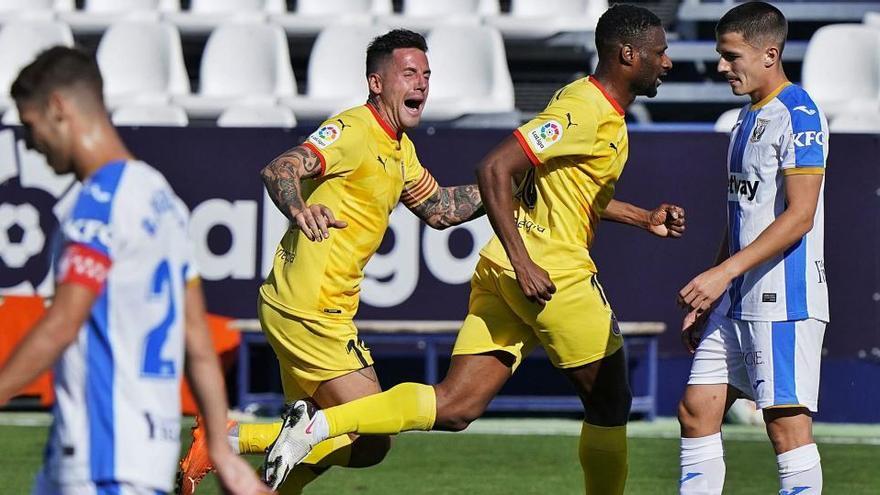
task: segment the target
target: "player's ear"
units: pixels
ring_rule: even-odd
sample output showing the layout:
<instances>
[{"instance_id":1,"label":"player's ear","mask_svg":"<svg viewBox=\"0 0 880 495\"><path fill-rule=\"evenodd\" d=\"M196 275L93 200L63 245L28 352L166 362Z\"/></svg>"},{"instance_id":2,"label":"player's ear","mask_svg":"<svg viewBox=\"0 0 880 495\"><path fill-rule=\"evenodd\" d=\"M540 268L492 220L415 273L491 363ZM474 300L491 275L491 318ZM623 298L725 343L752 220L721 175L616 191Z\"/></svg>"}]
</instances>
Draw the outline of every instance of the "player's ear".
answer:
<instances>
[{"instance_id":1,"label":"player's ear","mask_svg":"<svg viewBox=\"0 0 880 495\"><path fill-rule=\"evenodd\" d=\"M381 76L378 73L374 72L367 75L368 82L368 86L370 94L381 94L383 85Z\"/></svg>"},{"instance_id":2,"label":"player's ear","mask_svg":"<svg viewBox=\"0 0 880 495\"><path fill-rule=\"evenodd\" d=\"M632 66L635 62L636 55L636 51L631 44L624 44L620 46L619 53L620 60L623 65Z\"/></svg>"},{"instance_id":3,"label":"player's ear","mask_svg":"<svg viewBox=\"0 0 880 495\"><path fill-rule=\"evenodd\" d=\"M56 122L64 119L69 111L69 106L71 102L58 90L52 90L47 96L46 101L45 114L50 122Z\"/></svg>"},{"instance_id":4,"label":"player's ear","mask_svg":"<svg viewBox=\"0 0 880 495\"><path fill-rule=\"evenodd\" d=\"M769 68L778 63L781 55L778 47L770 46L765 50L764 55L764 64L765 68Z\"/></svg>"}]
</instances>

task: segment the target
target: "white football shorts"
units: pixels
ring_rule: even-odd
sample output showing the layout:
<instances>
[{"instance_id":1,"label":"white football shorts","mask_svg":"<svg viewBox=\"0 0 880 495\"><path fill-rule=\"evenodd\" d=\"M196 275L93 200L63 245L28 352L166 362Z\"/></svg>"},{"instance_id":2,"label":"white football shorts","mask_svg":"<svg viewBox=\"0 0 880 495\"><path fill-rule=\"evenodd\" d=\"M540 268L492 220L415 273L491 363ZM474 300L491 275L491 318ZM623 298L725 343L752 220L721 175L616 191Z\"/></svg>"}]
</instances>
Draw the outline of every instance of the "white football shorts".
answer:
<instances>
[{"instance_id":1,"label":"white football shorts","mask_svg":"<svg viewBox=\"0 0 880 495\"><path fill-rule=\"evenodd\" d=\"M817 411L821 355L826 323L816 319L776 322L734 320L714 311L710 316L703 335L694 356L688 384L728 384L740 390L745 396L754 400L759 408L791 406L804 406L813 412Z\"/></svg>"}]
</instances>

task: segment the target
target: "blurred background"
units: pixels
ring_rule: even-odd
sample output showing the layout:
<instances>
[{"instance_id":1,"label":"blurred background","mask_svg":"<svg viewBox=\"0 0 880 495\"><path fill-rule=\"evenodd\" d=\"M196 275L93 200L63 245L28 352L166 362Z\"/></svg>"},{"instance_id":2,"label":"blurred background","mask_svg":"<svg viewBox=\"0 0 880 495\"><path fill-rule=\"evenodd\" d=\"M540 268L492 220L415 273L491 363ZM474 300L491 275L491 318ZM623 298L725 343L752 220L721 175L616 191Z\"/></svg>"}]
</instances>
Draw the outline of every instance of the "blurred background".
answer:
<instances>
[{"instance_id":1,"label":"blurred background","mask_svg":"<svg viewBox=\"0 0 880 495\"><path fill-rule=\"evenodd\" d=\"M205 284L217 348L227 368L232 405L246 411L272 413L280 403L276 361L254 322L256 293L287 223L264 194L257 171L281 152L300 143L330 114L365 102L365 47L373 37L397 26L425 33L433 75L422 126L410 132L422 162L445 185L473 183L475 165L493 146L542 109L556 89L589 73L595 63L593 28L611 0L0 0L0 360L40 314L53 286L48 251L58 219L76 187L71 177L54 177L40 156L25 149L8 88L20 69L47 46L77 44L95 53L105 80L105 95L112 118L136 155L162 171L193 211L191 231ZM668 242L619 225L603 225L593 250L602 282L627 335L637 417L673 416L691 363L678 338L682 315L673 302L678 289L712 262L725 227L727 135L747 98L736 97L716 71L714 25L735 1L660 0L631 2L653 10L665 23L674 67L653 99L639 98L627 114L631 139L630 158L616 197L651 209L662 202L678 203L687 210L688 230L684 239ZM880 423L880 146L880 3L873 1L773 1L789 19L789 38L782 57L788 78L804 86L829 117L831 133L826 190L826 266L833 314L825 342L819 421ZM492 233L485 219L442 232L434 231L400 208L363 284L358 322L386 387L403 380L437 380L444 372L454 334L467 309L468 282L480 248ZM581 406L567 385L540 354L521 368L492 409L554 415L576 412ZM48 375L26 390L11 408L44 408L52 401Z\"/></svg>"}]
</instances>

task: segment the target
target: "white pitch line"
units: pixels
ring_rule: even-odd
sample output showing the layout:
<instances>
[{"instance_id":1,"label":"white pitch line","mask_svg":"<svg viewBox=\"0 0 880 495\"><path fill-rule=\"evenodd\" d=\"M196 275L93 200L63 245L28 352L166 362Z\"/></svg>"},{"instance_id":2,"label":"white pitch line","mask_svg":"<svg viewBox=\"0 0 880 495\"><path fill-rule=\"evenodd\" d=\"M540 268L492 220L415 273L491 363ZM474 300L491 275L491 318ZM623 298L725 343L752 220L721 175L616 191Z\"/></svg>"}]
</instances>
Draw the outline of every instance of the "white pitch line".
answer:
<instances>
[{"instance_id":1,"label":"white pitch line","mask_svg":"<svg viewBox=\"0 0 880 495\"><path fill-rule=\"evenodd\" d=\"M481 435L545 435L580 436L581 421L560 419L506 419L488 418L475 421L464 433ZM843 444L880 445L880 425L862 425L819 423L814 425L814 435L818 443L833 444ZM675 420L664 418L651 423L639 421L628 424L628 438L679 439L678 424ZM768 441L765 431L762 427L756 427L737 425L724 425L723 430L724 439L735 441Z\"/></svg>"}]
</instances>

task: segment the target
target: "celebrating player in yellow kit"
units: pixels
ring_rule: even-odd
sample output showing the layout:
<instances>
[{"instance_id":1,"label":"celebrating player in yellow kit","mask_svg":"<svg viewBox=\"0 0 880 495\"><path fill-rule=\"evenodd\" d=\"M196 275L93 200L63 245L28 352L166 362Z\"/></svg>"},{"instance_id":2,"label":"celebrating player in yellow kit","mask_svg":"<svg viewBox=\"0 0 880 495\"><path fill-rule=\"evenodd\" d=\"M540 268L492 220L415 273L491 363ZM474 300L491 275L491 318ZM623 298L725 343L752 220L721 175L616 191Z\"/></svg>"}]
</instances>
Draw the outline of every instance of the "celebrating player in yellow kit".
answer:
<instances>
[{"instance_id":1,"label":"celebrating player in yellow kit","mask_svg":"<svg viewBox=\"0 0 880 495\"><path fill-rule=\"evenodd\" d=\"M352 321L358 307L360 286L367 262L378 248L389 223L389 216L399 201L434 228L443 229L483 215L478 186L439 187L432 175L419 163L415 150L405 131L418 125L428 92L430 71L424 37L411 31L395 30L373 40L367 51L368 102L327 119L303 144L283 153L261 171L269 195L292 224L277 248L273 269L259 292L258 312L262 327L279 360L285 397L290 401L309 397L324 409L381 391L369 351L365 348ZM282 494L295 493L331 465L362 467L378 463L391 445L388 437L364 437L353 440L344 435L315 448L306 463L294 470L280 489ZM229 424L230 436L236 438L240 453L263 454L281 430L281 424ZM179 492L189 494L212 468L208 461L200 428L194 429L194 444L181 464Z\"/></svg>"},{"instance_id":2,"label":"celebrating player in yellow kit","mask_svg":"<svg viewBox=\"0 0 880 495\"><path fill-rule=\"evenodd\" d=\"M288 409L285 425L267 458L270 472L277 479L321 442L351 433L387 435L407 430L462 430L482 412L523 359L537 344L543 346L553 363L572 381L584 405L585 415L579 450L588 494L622 495L627 474L626 425L631 404L622 339L613 313L596 278L596 268L588 252L600 218L640 226L662 237L679 237L684 229L684 211L670 204L648 211L611 199L627 158L628 142L624 113L637 95L655 96L660 77L671 68L664 31L658 18L645 8L619 5L608 10L599 21L595 32L600 61L595 75L575 81L559 90L542 113L513 133L484 159L478 172L480 191L496 235L482 251L471 285L469 313L457 338L448 375L436 387L406 382L385 392L316 412L307 402L301 400ZM514 177L520 181L515 195L509 185Z\"/></svg>"}]
</instances>

